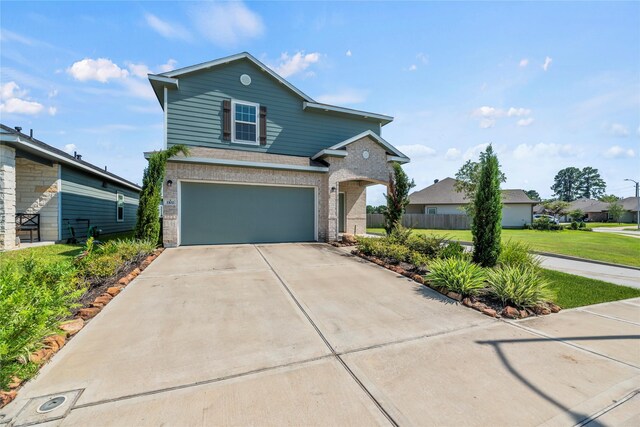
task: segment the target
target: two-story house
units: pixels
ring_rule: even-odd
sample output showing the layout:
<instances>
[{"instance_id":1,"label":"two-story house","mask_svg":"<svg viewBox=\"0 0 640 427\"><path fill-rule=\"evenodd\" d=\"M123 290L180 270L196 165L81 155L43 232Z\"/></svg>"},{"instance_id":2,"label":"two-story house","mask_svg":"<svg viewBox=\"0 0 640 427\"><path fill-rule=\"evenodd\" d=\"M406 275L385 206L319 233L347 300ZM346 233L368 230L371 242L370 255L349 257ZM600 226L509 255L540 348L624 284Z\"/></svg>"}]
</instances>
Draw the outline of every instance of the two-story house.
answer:
<instances>
[{"instance_id":1,"label":"two-story house","mask_svg":"<svg viewBox=\"0 0 640 427\"><path fill-rule=\"evenodd\" d=\"M382 127L394 119L389 116L318 103L248 53L239 54L157 75L149 75L150 82L164 111L165 131L165 147L181 144L190 146L190 156L177 156L169 160L163 190L163 233L165 246L235 243L325 241L337 240L340 232L359 234L366 232L366 188L373 184L388 184L392 162L407 163L410 159L381 137Z\"/></svg>"}]
</instances>

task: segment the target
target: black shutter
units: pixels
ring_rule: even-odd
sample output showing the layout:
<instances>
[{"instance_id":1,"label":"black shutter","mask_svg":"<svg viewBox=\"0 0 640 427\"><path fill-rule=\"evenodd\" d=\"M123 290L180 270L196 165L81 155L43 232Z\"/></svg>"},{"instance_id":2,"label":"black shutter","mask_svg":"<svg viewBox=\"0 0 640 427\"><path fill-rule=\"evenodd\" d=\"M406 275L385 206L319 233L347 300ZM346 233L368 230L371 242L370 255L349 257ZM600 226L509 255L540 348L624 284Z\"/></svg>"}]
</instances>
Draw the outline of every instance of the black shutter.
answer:
<instances>
[{"instance_id":1,"label":"black shutter","mask_svg":"<svg viewBox=\"0 0 640 427\"><path fill-rule=\"evenodd\" d=\"M267 110L266 106L260 106L260 145L266 145L267 141L267 133L266 120Z\"/></svg>"},{"instance_id":2,"label":"black shutter","mask_svg":"<svg viewBox=\"0 0 640 427\"><path fill-rule=\"evenodd\" d=\"M224 100L223 103L223 140L231 140L231 100Z\"/></svg>"}]
</instances>

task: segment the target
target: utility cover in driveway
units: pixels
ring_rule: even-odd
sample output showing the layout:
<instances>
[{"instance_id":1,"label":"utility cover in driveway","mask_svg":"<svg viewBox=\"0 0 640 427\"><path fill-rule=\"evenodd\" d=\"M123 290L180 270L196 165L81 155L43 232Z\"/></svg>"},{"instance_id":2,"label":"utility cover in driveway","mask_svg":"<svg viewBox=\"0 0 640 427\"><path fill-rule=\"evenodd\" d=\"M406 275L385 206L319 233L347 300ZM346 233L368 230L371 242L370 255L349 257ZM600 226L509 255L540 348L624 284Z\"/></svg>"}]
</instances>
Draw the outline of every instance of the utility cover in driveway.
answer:
<instances>
[{"instance_id":1,"label":"utility cover in driveway","mask_svg":"<svg viewBox=\"0 0 640 427\"><path fill-rule=\"evenodd\" d=\"M315 240L315 192L313 188L251 185L182 182L181 186L180 203L181 245L286 242L302 242Z\"/></svg>"}]
</instances>

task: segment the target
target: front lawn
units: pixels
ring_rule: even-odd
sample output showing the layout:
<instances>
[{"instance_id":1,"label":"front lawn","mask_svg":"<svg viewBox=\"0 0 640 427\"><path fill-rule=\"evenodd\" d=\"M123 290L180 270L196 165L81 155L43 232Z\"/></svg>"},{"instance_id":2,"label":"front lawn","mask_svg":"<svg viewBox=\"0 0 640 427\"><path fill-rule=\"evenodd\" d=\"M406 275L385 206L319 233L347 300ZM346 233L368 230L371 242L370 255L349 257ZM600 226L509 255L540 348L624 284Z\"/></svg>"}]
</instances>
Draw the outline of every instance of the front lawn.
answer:
<instances>
[{"instance_id":1,"label":"front lawn","mask_svg":"<svg viewBox=\"0 0 640 427\"><path fill-rule=\"evenodd\" d=\"M38 259L53 263L64 261L70 261L82 252L83 245L61 244L52 244L54 245L40 246L5 252L0 252L0 263L4 260L20 260L25 259L32 255Z\"/></svg>"},{"instance_id":2,"label":"front lawn","mask_svg":"<svg viewBox=\"0 0 640 427\"><path fill-rule=\"evenodd\" d=\"M564 308L571 308L594 304L631 298L640 297L640 289L616 285L602 281L550 270L542 269L542 277L550 283L549 287L555 295L554 302Z\"/></svg>"},{"instance_id":3,"label":"front lawn","mask_svg":"<svg viewBox=\"0 0 640 427\"><path fill-rule=\"evenodd\" d=\"M600 233L571 230L553 231L546 231L515 229L506 229L502 231L503 243L510 240L528 243L533 250L560 254L607 262L640 267L640 240L632 237L610 233ZM472 242L471 230L448 230L414 229L412 233L445 236L449 239ZM369 228L368 232L378 234L384 234L384 230L380 228Z\"/></svg>"}]
</instances>

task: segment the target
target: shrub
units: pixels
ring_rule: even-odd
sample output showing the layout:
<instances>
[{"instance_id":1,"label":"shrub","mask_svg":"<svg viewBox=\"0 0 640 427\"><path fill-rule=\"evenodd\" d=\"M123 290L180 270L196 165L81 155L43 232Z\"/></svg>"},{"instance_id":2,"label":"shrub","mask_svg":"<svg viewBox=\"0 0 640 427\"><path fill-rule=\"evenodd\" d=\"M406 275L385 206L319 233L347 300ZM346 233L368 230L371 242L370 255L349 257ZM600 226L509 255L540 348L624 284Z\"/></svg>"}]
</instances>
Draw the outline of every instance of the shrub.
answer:
<instances>
[{"instance_id":1,"label":"shrub","mask_svg":"<svg viewBox=\"0 0 640 427\"><path fill-rule=\"evenodd\" d=\"M144 257L153 252L155 248L155 242L129 239L125 240L112 240L105 243L101 246L95 247L92 238L87 240L85 248L85 256L77 260L77 265L79 269L80 276L92 281L96 281L111 277L128 268L129 266L138 262Z\"/></svg>"},{"instance_id":2,"label":"shrub","mask_svg":"<svg viewBox=\"0 0 640 427\"><path fill-rule=\"evenodd\" d=\"M578 223L576 221L572 221L570 224L570 228L573 230L577 230L579 227Z\"/></svg>"},{"instance_id":3,"label":"shrub","mask_svg":"<svg viewBox=\"0 0 640 427\"><path fill-rule=\"evenodd\" d=\"M438 287L443 287L450 291L456 292L464 296L470 296L478 294L484 288L485 274L483 268L465 259L450 258L446 259L440 259L431 261L429 265L430 273L426 276L433 286Z\"/></svg>"},{"instance_id":4,"label":"shrub","mask_svg":"<svg viewBox=\"0 0 640 427\"><path fill-rule=\"evenodd\" d=\"M465 256L465 252L464 248L460 243L452 241L442 248L439 254L439 258L461 258Z\"/></svg>"},{"instance_id":5,"label":"shrub","mask_svg":"<svg viewBox=\"0 0 640 427\"><path fill-rule=\"evenodd\" d=\"M76 271L70 262L47 263L32 256L25 259L3 259L0 268L0 389L5 388L13 375L17 375L23 378L35 372L36 366L25 362L38 343L46 336L56 332L59 321L71 314L71 310L84 292L84 288L76 277Z\"/></svg>"},{"instance_id":6,"label":"shrub","mask_svg":"<svg viewBox=\"0 0 640 427\"><path fill-rule=\"evenodd\" d=\"M414 181L409 179L399 163L394 162L392 166L394 171L389 175L389 181L388 192L386 195L387 205L383 212L384 216L384 228L388 236L394 228L400 223L406 207L409 203L409 192L411 188L415 186Z\"/></svg>"},{"instance_id":7,"label":"shrub","mask_svg":"<svg viewBox=\"0 0 640 427\"><path fill-rule=\"evenodd\" d=\"M581 229L586 229L587 227L585 222L583 221L582 221L578 224L578 228Z\"/></svg>"},{"instance_id":8,"label":"shrub","mask_svg":"<svg viewBox=\"0 0 640 427\"><path fill-rule=\"evenodd\" d=\"M522 308L531 307L535 305L551 299L552 295L548 288L549 284L540 277L540 270L532 267L523 265L521 266L503 266L488 272L487 276L490 292L496 297L501 300L504 305L508 304Z\"/></svg>"},{"instance_id":9,"label":"shrub","mask_svg":"<svg viewBox=\"0 0 640 427\"><path fill-rule=\"evenodd\" d=\"M532 254L530 245L524 242L514 241L510 240L502 244L502 248L501 253L498 259L498 265L503 266L511 266L515 267L520 266L539 267L540 261L536 255Z\"/></svg>"},{"instance_id":10,"label":"shrub","mask_svg":"<svg viewBox=\"0 0 640 427\"><path fill-rule=\"evenodd\" d=\"M430 258L434 258L438 256L447 237L442 236L421 234L412 234L407 240L406 244L409 249L420 253Z\"/></svg>"},{"instance_id":11,"label":"shrub","mask_svg":"<svg viewBox=\"0 0 640 427\"><path fill-rule=\"evenodd\" d=\"M409 256L409 260L408 261L412 264L418 269L422 270L426 268L429 262L429 258L426 256L418 252L414 251L412 251Z\"/></svg>"},{"instance_id":12,"label":"shrub","mask_svg":"<svg viewBox=\"0 0 640 427\"><path fill-rule=\"evenodd\" d=\"M404 262L408 260L411 252L407 247L402 245L390 243L387 243L380 246L382 250L378 256L385 259L389 262L395 264L400 262Z\"/></svg>"},{"instance_id":13,"label":"shrub","mask_svg":"<svg viewBox=\"0 0 640 427\"><path fill-rule=\"evenodd\" d=\"M562 226L553 222L547 217L542 217L533 221L531 228L535 230L548 231L553 231L562 230L563 228Z\"/></svg>"},{"instance_id":14,"label":"shrub","mask_svg":"<svg viewBox=\"0 0 640 427\"><path fill-rule=\"evenodd\" d=\"M380 239L372 237L366 237L356 236L356 248L362 253L366 255L373 255L374 248Z\"/></svg>"},{"instance_id":15,"label":"shrub","mask_svg":"<svg viewBox=\"0 0 640 427\"><path fill-rule=\"evenodd\" d=\"M391 232L387 238L388 241L395 244L405 245L412 233L412 229L405 227L398 222L391 231Z\"/></svg>"}]
</instances>

